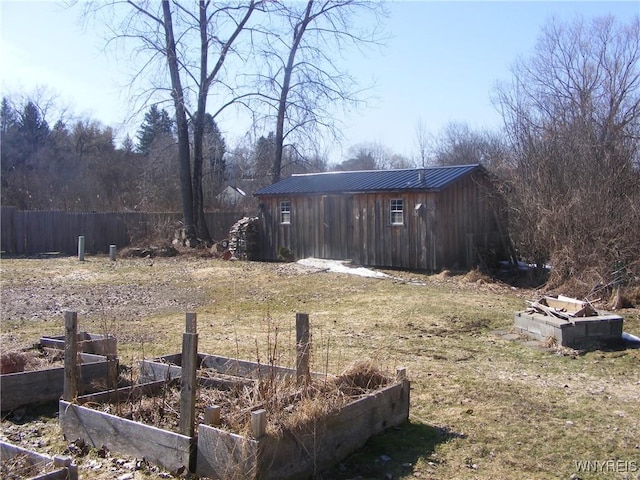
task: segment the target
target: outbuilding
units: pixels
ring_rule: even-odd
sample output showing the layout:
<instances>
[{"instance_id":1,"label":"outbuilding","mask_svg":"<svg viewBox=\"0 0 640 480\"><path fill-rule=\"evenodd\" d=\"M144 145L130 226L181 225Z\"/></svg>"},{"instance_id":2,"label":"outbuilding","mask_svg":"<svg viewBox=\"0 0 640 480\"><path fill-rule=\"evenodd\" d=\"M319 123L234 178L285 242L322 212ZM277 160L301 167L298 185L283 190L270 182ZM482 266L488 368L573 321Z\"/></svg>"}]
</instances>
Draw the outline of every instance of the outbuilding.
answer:
<instances>
[{"instance_id":1,"label":"outbuilding","mask_svg":"<svg viewBox=\"0 0 640 480\"><path fill-rule=\"evenodd\" d=\"M298 258L348 259L358 265L432 271L444 269L467 269L500 255L503 248L505 227L499 198L486 170L479 164L455 166L389 170L331 172L294 175L255 192L260 204L259 256L264 260L277 260L284 251Z\"/></svg>"}]
</instances>

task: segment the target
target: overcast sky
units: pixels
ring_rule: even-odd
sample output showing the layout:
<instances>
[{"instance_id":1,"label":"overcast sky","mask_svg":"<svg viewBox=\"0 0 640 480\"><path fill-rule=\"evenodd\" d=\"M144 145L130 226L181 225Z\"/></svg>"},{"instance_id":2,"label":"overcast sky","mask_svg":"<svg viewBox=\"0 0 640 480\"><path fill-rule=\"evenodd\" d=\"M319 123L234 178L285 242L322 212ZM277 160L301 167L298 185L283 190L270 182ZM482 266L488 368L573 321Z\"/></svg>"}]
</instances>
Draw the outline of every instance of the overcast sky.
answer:
<instances>
[{"instance_id":1,"label":"overcast sky","mask_svg":"<svg viewBox=\"0 0 640 480\"><path fill-rule=\"evenodd\" d=\"M396 153L411 157L416 155L416 126L419 120L430 133L437 134L448 122L465 122L475 129L498 128L501 120L491 103L490 94L496 82L510 79L509 67L521 56L527 57L533 50L542 25L552 16L562 20L571 20L578 16L588 18L611 14L625 23L640 12L640 1L631 0L619 2L573 1L543 2L497 1L493 2L471 1L413 1L389 3L390 16L385 26L391 37L383 51L374 50L365 59L354 51L349 61L351 72L363 86L376 83L369 106L342 119L347 125L343 150L335 149L330 158L331 163L342 161L349 145L367 142L379 142ZM129 111L127 70L103 50L104 43L99 32L87 31L80 26L78 6L68 9L53 1L0 0L1 34L0 68L3 93L30 92L38 86L47 86L69 105L75 114L84 114L111 126L118 132L135 134L141 121L126 122ZM232 147L244 128L230 115L217 121Z\"/></svg>"}]
</instances>

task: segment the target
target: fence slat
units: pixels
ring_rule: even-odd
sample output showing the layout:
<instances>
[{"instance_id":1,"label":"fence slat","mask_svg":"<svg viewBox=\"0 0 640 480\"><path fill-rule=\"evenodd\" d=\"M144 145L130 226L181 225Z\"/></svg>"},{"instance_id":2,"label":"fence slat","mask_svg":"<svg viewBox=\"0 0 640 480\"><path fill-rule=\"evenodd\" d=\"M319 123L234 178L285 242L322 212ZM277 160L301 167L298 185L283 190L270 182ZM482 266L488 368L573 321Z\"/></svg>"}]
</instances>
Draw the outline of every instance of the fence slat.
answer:
<instances>
[{"instance_id":1,"label":"fence slat","mask_svg":"<svg viewBox=\"0 0 640 480\"><path fill-rule=\"evenodd\" d=\"M15 217L18 210L14 207L3 207L0 208L0 250L8 253L12 253L16 251L16 242Z\"/></svg>"},{"instance_id":2,"label":"fence slat","mask_svg":"<svg viewBox=\"0 0 640 480\"><path fill-rule=\"evenodd\" d=\"M57 252L68 255L76 255L78 236L84 235L86 240L85 249L88 254L109 253L109 246L115 244L120 248L130 245L132 241L154 235L175 224L177 229L182 215L175 213L133 212L93 212L87 213L56 211L24 211L8 206L3 206L0 211L1 225L0 249L9 254L34 254L52 252ZM209 212L205 214L205 220L212 238L217 241L228 237L228 232L235 222L247 214L243 211L236 212Z\"/></svg>"}]
</instances>

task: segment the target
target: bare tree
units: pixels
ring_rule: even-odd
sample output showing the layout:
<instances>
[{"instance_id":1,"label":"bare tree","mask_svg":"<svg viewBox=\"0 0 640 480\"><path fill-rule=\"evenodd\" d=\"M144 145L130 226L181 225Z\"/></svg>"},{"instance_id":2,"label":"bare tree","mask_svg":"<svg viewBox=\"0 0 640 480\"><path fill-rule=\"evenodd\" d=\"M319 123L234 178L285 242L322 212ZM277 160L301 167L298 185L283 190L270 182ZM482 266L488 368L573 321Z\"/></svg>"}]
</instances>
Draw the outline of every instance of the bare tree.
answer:
<instances>
[{"instance_id":1,"label":"bare tree","mask_svg":"<svg viewBox=\"0 0 640 480\"><path fill-rule=\"evenodd\" d=\"M640 22L637 16L625 25L617 24L611 16L586 22L579 19L570 24L562 24L552 21L544 28L533 56L515 66L512 84L499 87L496 98L501 108L513 151L513 158L507 184L511 207L511 219L515 227L513 233L522 251L540 264L550 261L553 267L552 285L558 285L572 279L580 289L588 291L597 281L607 283L615 264L623 265L630 271L640 269L640 243L637 236L640 226L640 172L638 166L640 127Z\"/></svg>"},{"instance_id":2,"label":"bare tree","mask_svg":"<svg viewBox=\"0 0 640 480\"><path fill-rule=\"evenodd\" d=\"M230 57L241 54L238 44L241 33L250 29L248 21L264 2L253 0L220 4L207 0L201 0L193 4L172 0L136 2L132 0L114 1L109 4L113 7L127 6L128 10L124 17L117 14L110 16L122 20L120 24L112 27L118 40L134 40L139 44L138 52L149 58L142 68L149 69L160 60L160 73L155 77L144 77L142 70L136 73L134 80L152 82L143 88L140 96L145 103L152 97L169 93L175 110L176 131L178 139L178 152L185 237L189 244L211 240L204 217L203 188L202 184L207 103L212 87L216 87L221 99L216 106L214 117L237 99L233 84L225 81L223 69ZM190 126L193 133L193 148L190 141Z\"/></svg>"},{"instance_id":3,"label":"bare tree","mask_svg":"<svg viewBox=\"0 0 640 480\"><path fill-rule=\"evenodd\" d=\"M156 138L149 148L148 155L141 155L136 164L138 171L136 178L136 209L144 211L170 211L175 198L180 195L181 187L178 171L179 166L175 162L178 147L174 139L167 135Z\"/></svg>"},{"instance_id":4,"label":"bare tree","mask_svg":"<svg viewBox=\"0 0 640 480\"><path fill-rule=\"evenodd\" d=\"M398 154L393 153L388 147L378 142L367 142L353 145L349 149L349 158L334 167L338 171L361 170L372 170L393 169L412 168L414 165L410 160Z\"/></svg>"},{"instance_id":5,"label":"bare tree","mask_svg":"<svg viewBox=\"0 0 640 480\"><path fill-rule=\"evenodd\" d=\"M488 131L474 131L465 123L452 122L446 125L435 139L431 148L431 154L432 162L437 165L452 165L481 164L491 170L499 170L506 160L506 146L504 140L499 134Z\"/></svg>"},{"instance_id":6,"label":"bare tree","mask_svg":"<svg viewBox=\"0 0 640 480\"><path fill-rule=\"evenodd\" d=\"M430 144L430 137L427 131L426 127L421 118L419 118L416 124L415 129L415 139L418 150L418 160L420 167L425 168L428 164L428 155Z\"/></svg>"},{"instance_id":7,"label":"bare tree","mask_svg":"<svg viewBox=\"0 0 640 480\"><path fill-rule=\"evenodd\" d=\"M362 100L356 81L336 62L340 52L348 46L361 48L365 45L378 45L382 41L378 31L379 15L384 13L381 3L361 0L309 0L305 3L291 2L276 2L279 18L272 23L261 51L264 63L264 71L257 75L260 93L257 97L270 110L266 118L275 118L275 149L271 172L271 182L280 180L283 164L283 154L287 146L295 150L295 154L288 157L297 159L306 158L301 147L306 144L312 148L325 131L332 139L339 135L333 128L337 125L328 107L338 105L358 105ZM355 18L362 24L366 13L375 16L375 23L371 29L358 28Z\"/></svg>"}]
</instances>

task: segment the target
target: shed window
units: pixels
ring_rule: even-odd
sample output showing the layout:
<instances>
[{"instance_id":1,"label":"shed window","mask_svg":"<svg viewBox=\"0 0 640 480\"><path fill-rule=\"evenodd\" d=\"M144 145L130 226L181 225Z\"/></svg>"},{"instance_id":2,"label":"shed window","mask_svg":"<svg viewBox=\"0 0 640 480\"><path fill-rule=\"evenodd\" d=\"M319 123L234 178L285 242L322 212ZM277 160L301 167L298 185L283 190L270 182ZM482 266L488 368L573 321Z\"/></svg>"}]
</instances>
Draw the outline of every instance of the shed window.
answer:
<instances>
[{"instance_id":1,"label":"shed window","mask_svg":"<svg viewBox=\"0 0 640 480\"><path fill-rule=\"evenodd\" d=\"M392 225L400 225L404 224L403 216L404 204L402 199L392 199L390 203L390 216Z\"/></svg>"},{"instance_id":2,"label":"shed window","mask_svg":"<svg viewBox=\"0 0 640 480\"><path fill-rule=\"evenodd\" d=\"M281 201L280 204L280 223L283 224L290 224L291 222L291 205L290 201Z\"/></svg>"}]
</instances>

